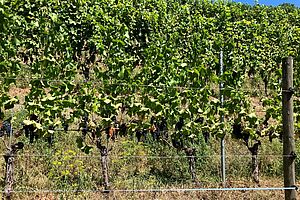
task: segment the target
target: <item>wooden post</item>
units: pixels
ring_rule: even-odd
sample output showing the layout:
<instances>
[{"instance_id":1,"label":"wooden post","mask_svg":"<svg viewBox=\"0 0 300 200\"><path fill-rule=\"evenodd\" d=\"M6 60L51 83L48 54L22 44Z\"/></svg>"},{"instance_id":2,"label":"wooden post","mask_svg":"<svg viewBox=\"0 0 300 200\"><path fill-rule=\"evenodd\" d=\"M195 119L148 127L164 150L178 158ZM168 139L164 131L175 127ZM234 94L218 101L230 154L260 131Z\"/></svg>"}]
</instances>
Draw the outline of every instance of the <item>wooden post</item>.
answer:
<instances>
[{"instance_id":1,"label":"wooden post","mask_svg":"<svg viewBox=\"0 0 300 200\"><path fill-rule=\"evenodd\" d=\"M296 155L295 150L294 133L293 110L293 57L288 57L283 60L283 65L282 72L283 76L282 83L282 106L283 128L283 158L284 180L284 187L295 187L295 161ZM296 187L295 190L285 190L285 200L296 200Z\"/></svg>"}]
</instances>

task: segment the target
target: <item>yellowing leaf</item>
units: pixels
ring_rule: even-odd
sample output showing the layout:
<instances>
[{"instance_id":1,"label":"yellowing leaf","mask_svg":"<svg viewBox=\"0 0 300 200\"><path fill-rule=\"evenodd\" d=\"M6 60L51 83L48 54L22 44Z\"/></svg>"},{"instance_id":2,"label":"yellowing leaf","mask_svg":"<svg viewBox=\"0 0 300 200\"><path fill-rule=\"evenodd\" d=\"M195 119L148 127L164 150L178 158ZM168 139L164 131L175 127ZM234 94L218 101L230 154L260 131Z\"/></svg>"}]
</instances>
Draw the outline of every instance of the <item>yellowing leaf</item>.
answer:
<instances>
[{"instance_id":1,"label":"yellowing leaf","mask_svg":"<svg viewBox=\"0 0 300 200\"><path fill-rule=\"evenodd\" d=\"M106 99L105 98L104 103L108 104L112 102L111 101L110 99Z\"/></svg>"},{"instance_id":2,"label":"yellowing leaf","mask_svg":"<svg viewBox=\"0 0 300 200\"><path fill-rule=\"evenodd\" d=\"M25 120L23 121L24 125L32 125L34 122L30 120Z\"/></svg>"}]
</instances>

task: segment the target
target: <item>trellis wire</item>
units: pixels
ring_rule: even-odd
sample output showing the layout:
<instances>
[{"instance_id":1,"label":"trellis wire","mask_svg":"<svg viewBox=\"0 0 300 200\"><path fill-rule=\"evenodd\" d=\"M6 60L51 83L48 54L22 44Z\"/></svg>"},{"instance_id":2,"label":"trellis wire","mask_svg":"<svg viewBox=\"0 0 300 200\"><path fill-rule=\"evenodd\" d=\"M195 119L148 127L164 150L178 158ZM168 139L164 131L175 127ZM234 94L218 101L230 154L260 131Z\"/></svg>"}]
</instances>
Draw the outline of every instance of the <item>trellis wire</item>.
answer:
<instances>
[{"instance_id":1,"label":"trellis wire","mask_svg":"<svg viewBox=\"0 0 300 200\"><path fill-rule=\"evenodd\" d=\"M202 90L206 88L204 87L197 87L177 86L158 85L146 84L138 84L118 83L111 83L113 82L108 83L104 83L100 81L96 80L89 80L88 82L96 83L100 83L104 85L105 86L110 86L114 85L115 86L124 86L143 87L149 87L159 89L163 89L167 88L174 89L195 90ZM0 79L15 80L26 80L24 81L35 80L49 82L55 82L60 83L67 82L86 83L85 80L77 80L59 79L55 79L35 78L29 78L31 77L25 78L15 78L1 77ZM223 88L220 90L225 91L231 91L250 92L256 92L264 90L265 89L245 89L237 88L239 89L233 88ZM268 89L268 91L272 91L277 92L281 91L282 92L290 92L290 90L284 90ZM298 93L300 90L300 88L295 88L294 91Z\"/></svg>"},{"instance_id":2,"label":"trellis wire","mask_svg":"<svg viewBox=\"0 0 300 200\"><path fill-rule=\"evenodd\" d=\"M141 156L131 155L126 156L110 155L107 157L114 158L118 158L122 159L129 158L151 158L151 159L155 158L160 159L158 158L165 159L170 159L189 158L193 157L194 158L205 158L216 157L220 157L220 155L215 154L213 155L207 155L187 156L184 155L180 156L151 156L145 155ZM54 153L50 155L45 154L43 155L23 154L18 154L13 157L59 157L66 156L70 158L99 158L100 155L85 155L87 156L81 155L73 155L75 156L70 155L58 154L55 155L55 151ZM270 154L259 154L256 156L263 157L293 157L293 155L288 155ZM233 154L229 155L224 156L226 157L252 157L252 155L238 154L235 155ZM5 155L0 155L3 156Z\"/></svg>"},{"instance_id":3,"label":"trellis wire","mask_svg":"<svg viewBox=\"0 0 300 200\"><path fill-rule=\"evenodd\" d=\"M264 113L268 111L266 110L253 110L253 112L258 113ZM80 131L77 129L69 129L66 131ZM53 131L65 131L67 130L61 129L56 129ZM26 107L23 105L18 105L21 107ZM300 106L295 106L293 107L300 108ZM280 111L281 113L281 110Z\"/></svg>"},{"instance_id":4,"label":"trellis wire","mask_svg":"<svg viewBox=\"0 0 300 200\"><path fill-rule=\"evenodd\" d=\"M198 192L209 191L264 191L285 190L295 190L299 189L295 186L296 187L279 187L251 188L193 188L173 189L135 189L129 190L131 189L127 189L121 190L123 189L107 190L16 190L11 192L14 193L77 193L81 192L90 193L105 193L109 192L128 193L143 193L164 192L195 192L200 191Z\"/></svg>"}]
</instances>

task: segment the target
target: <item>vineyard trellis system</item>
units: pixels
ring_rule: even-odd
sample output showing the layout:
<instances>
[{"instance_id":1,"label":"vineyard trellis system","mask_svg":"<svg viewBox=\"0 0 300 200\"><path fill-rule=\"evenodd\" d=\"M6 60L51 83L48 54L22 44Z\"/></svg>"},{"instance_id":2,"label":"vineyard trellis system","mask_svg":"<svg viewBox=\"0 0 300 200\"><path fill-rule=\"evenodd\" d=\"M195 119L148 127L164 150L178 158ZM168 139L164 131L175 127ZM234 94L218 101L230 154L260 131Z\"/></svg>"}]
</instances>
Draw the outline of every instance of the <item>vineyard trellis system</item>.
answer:
<instances>
[{"instance_id":1,"label":"vineyard trellis system","mask_svg":"<svg viewBox=\"0 0 300 200\"><path fill-rule=\"evenodd\" d=\"M102 189L104 190L96 189L90 189L80 188L75 190L67 189L64 190L60 189L33 188L27 187L18 183L19 187L11 191L11 194L22 193L30 194L31 193L86 193L84 192L91 193L103 193L107 192L118 193L132 193L130 192L146 193L153 192L151 193L160 192L194 192L198 191L202 192L207 191L264 191L271 190L269 191L276 190L280 191L289 190L295 190L299 189L295 186L289 187L254 187L256 188L248 187L233 187L227 188L229 187L213 188L209 187L181 188L166 188L144 189L139 188L135 189L124 189L116 188L108 190ZM135 158L158 159L172 159L170 160L179 159L187 159L189 156L168 156L164 157L158 156L110 156L110 158L119 159L126 159L130 158L135 159ZM56 156L61 157L59 160L63 160L66 155L57 155L59 154L53 155L33 155L35 154L27 155L23 155L21 154L16 156L17 159L24 158L37 158L42 157L46 160ZM85 156L76 155L67 157L71 160L76 159L89 159L90 161L94 161L100 156L95 156L87 155ZM220 155L208 155L206 156L195 156L199 159L203 158L207 158L220 157ZM248 158L252 155L229 155L226 157L243 157ZM268 157L272 156L277 157L282 157L282 155L259 155L259 157ZM292 157L291 155L287 155L283 157ZM24 171L22 174L24 175Z\"/></svg>"},{"instance_id":2,"label":"vineyard trellis system","mask_svg":"<svg viewBox=\"0 0 300 200\"><path fill-rule=\"evenodd\" d=\"M5 194L9 199L11 191L13 159L24 144L13 139L24 132L32 144L38 137L47 139L51 147L56 128L68 130L70 124L79 123L82 135L77 137L77 146L87 154L94 148L100 150L105 189L109 191L107 160L110 150L108 141L114 140L115 134L125 135L129 132L141 141L146 133L151 133L154 140L173 147L186 154L189 159L190 169L193 179L197 179L194 166L196 154L197 143L210 135L223 139L227 133L242 141L252 155L254 181L259 182L257 163L257 157L262 137L268 137L271 143L274 138L282 139L285 145L284 162L288 163L285 168L285 187L289 187L295 181L292 174L294 153L293 142L288 139L293 132L291 112L295 114L295 132L299 134L300 126L300 100L296 93L294 113L290 101L282 111L281 100L291 100L294 91L299 91L300 9L288 4L275 7L270 7L259 5L252 6L233 3L188 0L184 1L171 0L113 1L94 0L62 1L37 1L2 0L0 4L0 105L1 137L9 134L8 152L5 157L7 173L6 178L7 186ZM20 84L30 89L23 102L24 108L28 113L20 131L11 133L11 126L18 120L6 116L10 109L19 104L19 99L10 94L12 86ZM263 84L264 98L261 99L264 117L259 117L250 99L252 94L244 88L248 81L255 85ZM293 55L295 63L295 90L290 86L282 88L282 66L289 66L291 62L282 62L282 58ZM295 198L295 190L288 190L285 195ZM223 60L218 56L221 49L224 53ZM225 172L223 164L223 182L225 182ZM281 124L290 124L286 129ZM224 164L225 157L223 153L221 157ZM91 137L93 142L86 141Z\"/></svg>"},{"instance_id":3,"label":"vineyard trellis system","mask_svg":"<svg viewBox=\"0 0 300 200\"><path fill-rule=\"evenodd\" d=\"M243 190L241 191L250 190L285 190L286 194L286 199L290 199L291 195L295 198L295 192L297 188L295 185L295 172L294 161L296 157L294 144L294 141L290 139L293 138L293 117L287 120L287 117L293 116L293 105L291 96L294 92L291 79L292 79L292 69L293 61L291 57L290 57L283 61L283 87L282 92L288 96L283 95L283 107L282 111L285 116L283 121L284 127L288 126L290 129L286 128L283 135L284 152L283 151L284 168L285 188L210 188L178 189L160 189L138 190L112 190L109 188L108 165L108 140L114 137L109 133L110 129L106 130L107 138L107 146L103 146L102 143L98 144L99 140L97 140L97 146L100 150L102 167L102 173L104 181L104 189L102 192L170 192L178 191L176 192L185 191L230 191ZM6 124L6 130L2 129L2 134L7 134L9 137L9 145L6 145L8 152L4 156L6 164L6 173L5 177L6 187L4 193L8 200L10 198L12 193L18 193L22 191L14 191L12 188L13 179L14 158L18 150L22 149L24 145L21 141L12 145L13 130L10 123L9 132L8 132ZM253 147L249 148L252 159L254 180L258 182L258 143L255 143ZM67 126L67 128L55 130L54 128L41 127L38 129L46 129L49 131L81 131L85 135L92 130L88 127L88 123L84 117L84 121L78 129L70 130ZM194 170L195 161L193 160L198 156L193 153L189 153L190 149L186 151L186 158L189 159L190 170L193 180L197 180ZM225 159L226 155L221 153L221 162L223 162L221 166L221 174L223 185L224 187L226 182L224 174L225 172ZM42 190L42 192L51 192L58 193L64 190ZM27 127L33 124L23 124L25 132ZM166 132L157 130L156 134L163 134ZM174 147L179 149L184 148L176 146L173 142ZM255 152L250 149L256 147ZM174 134L179 130L175 128ZM31 193L35 191L23 191ZM220 90L222 89L222 85L220 85ZM285 108L288 104L289 108ZM142 140L138 137L138 141ZM96 190L93 192L101 192ZM221 152L224 147L222 146ZM222 102L222 96L220 96ZM172 134L172 131L168 132ZM224 145L223 141L221 144Z\"/></svg>"}]
</instances>

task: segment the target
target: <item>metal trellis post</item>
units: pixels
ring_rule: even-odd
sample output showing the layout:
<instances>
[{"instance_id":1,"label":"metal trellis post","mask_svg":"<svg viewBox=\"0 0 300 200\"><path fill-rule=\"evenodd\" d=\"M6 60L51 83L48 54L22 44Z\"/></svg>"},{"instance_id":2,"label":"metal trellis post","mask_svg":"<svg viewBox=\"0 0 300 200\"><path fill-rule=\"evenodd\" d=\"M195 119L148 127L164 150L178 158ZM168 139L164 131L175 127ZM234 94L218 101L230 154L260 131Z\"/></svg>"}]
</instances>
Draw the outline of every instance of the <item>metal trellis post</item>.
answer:
<instances>
[{"instance_id":1,"label":"metal trellis post","mask_svg":"<svg viewBox=\"0 0 300 200\"><path fill-rule=\"evenodd\" d=\"M226 181L226 175L225 170L226 172L225 161L225 133L224 135L221 139L221 175L223 186L224 187L225 187ZM223 91L223 83L221 79L219 87L220 89L220 97L221 107L223 107L224 100ZM224 67L223 64L223 50L221 50L220 55L220 76L224 75L223 74ZM222 113L221 118L221 123L225 122L224 121L224 116Z\"/></svg>"}]
</instances>

